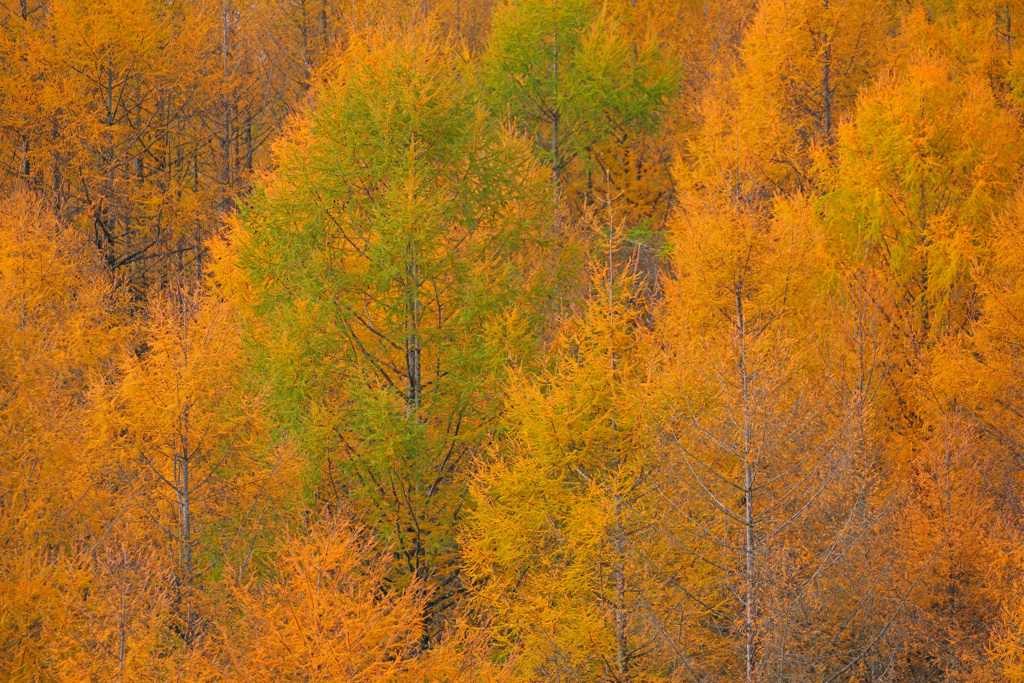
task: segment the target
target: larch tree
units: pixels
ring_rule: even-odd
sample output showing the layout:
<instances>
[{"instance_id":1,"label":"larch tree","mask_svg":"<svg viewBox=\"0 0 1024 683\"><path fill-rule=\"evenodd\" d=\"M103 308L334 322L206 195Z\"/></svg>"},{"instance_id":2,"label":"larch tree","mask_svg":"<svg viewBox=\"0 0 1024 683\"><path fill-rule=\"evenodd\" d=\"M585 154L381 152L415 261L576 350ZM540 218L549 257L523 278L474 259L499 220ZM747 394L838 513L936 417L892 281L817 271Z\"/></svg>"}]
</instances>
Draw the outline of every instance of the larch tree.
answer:
<instances>
[{"instance_id":1,"label":"larch tree","mask_svg":"<svg viewBox=\"0 0 1024 683\"><path fill-rule=\"evenodd\" d=\"M893 288L896 310L886 313L903 339L919 348L960 330L973 315L977 300L971 284L970 265L989 235L989 217L1012 197L1016 171L1020 161L1019 124L999 105L988 84L970 74L958 74L955 65L940 55L922 55L903 71L893 72L864 95L851 122L839 132L836 169L830 178L825 208L829 221L846 242L849 261L859 257L883 269Z\"/></svg>"},{"instance_id":2,"label":"larch tree","mask_svg":"<svg viewBox=\"0 0 1024 683\"><path fill-rule=\"evenodd\" d=\"M626 154L634 136L654 126L675 86L675 72L662 58L654 40L631 41L622 35L613 14L590 0L530 0L518 3L506 3L495 11L492 33L483 58L484 81L493 111L500 116L508 116L533 138L549 167L555 200L572 178L565 175L566 168L576 159L589 166L604 146L608 157ZM622 183L630 180L629 162L609 163L609 167L623 173L615 179ZM583 195L592 183L584 181ZM606 175L601 171L595 175L599 181Z\"/></svg>"},{"instance_id":3,"label":"larch tree","mask_svg":"<svg viewBox=\"0 0 1024 683\"><path fill-rule=\"evenodd\" d=\"M388 549L375 543L370 532L354 527L341 515L327 515L300 531L288 532L271 557L270 567L262 580L248 580L229 587L237 600L237 614L221 633L222 648L212 667L229 680L358 681L362 683L386 682L457 681L492 683L513 680L509 666L491 663L489 645L478 631L456 622L427 650L422 645L429 626L429 592L417 580L400 589L389 584L395 557Z\"/></svg>"},{"instance_id":4,"label":"larch tree","mask_svg":"<svg viewBox=\"0 0 1024 683\"><path fill-rule=\"evenodd\" d=\"M655 519L668 546L661 559L664 573L675 576L678 599L694 608L679 615L681 632L679 674L694 680L760 680L806 676L827 678L841 675L872 646L884 628L859 630L863 605L874 603L875 567L861 565L879 521L871 456L858 441L856 403L843 387L843 368L835 365L824 234L810 202L802 196L757 201L757 178L739 185L740 171L722 167L714 175L684 174L680 166L681 203L673 222L675 276L669 281L654 332L662 354L651 381L651 429L660 455L650 480L661 510ZM853 569L857 566L869 574L866 581Z\"/></svg>"},{"instance_id":5,"label":"larch tree","mask_svg":"<svg viewBox=\"0 0 1024 683\"><path fill-rule=\"evenodd\" d=\"M59 673L58 680L152 681L164 678L189 667L190 653L180 653L167 627L173 620L173 590L168 566L161 556L160 549L151 545L132 545L131 539L121 539L119 543L88 543L77 554L63 558L53 578L63 597L60 613L60 626L53 634L53 668Z\"/></svg>"},{"instance_id":6,"label":"larch tree","mask_svg":"<svg viewBox=\"0 0 1024 683\"><path fill-rule=\"evenodd\" d=\"M812 189L814 178L813 158L823 153L827 156L840 122L850 112L861 88L870 83L886 60L891 46L890 34L899 17L895 7L885 0L776 0L761 3L740 48L743 67L734 80L738 109L735 120L749 146L754 147L761 172L772 182L785 188Z\"/></svg>"},{"instance_id":7,"label":"larch tree","mask_svg":"<svg viewBox=\"0 0 1024 683\"><path fill-rule=\"evenodd\" d=\"M0 362L0 675L9 680L33 680L53 674L54 652L48 649L58 643L63 603L68 599L61 591L61 561L77 556L83 517L89 517L88 473L91 465L84 456L87 418L86 396L98 372L110 364L115 349L124 338L124 329L116 318L118 304L112 281L103 273L98 256L76 230L57 221L37 197L23 193L4 199L0 207Z\"/></svg>"},{"instance_id":8,"label":"larch tree","mask_svg":"<svg viewBox=\"0 0 1024 683\"><path fill-rule=\"evenodd\" d=\"M939 347L931 365L929 384L935 400L942 409L942 421L934 428L945 440L944 449L924 449L924 463L918 469L926 479L937 479L939 484L921 484L929 499L912 513L915 523L907 530L909 544L943 541L949 546L938 553L934 574L919 597L923 610L911 637L929 644L920 648L931 661L931 666L948 676L981 680L1013 680L1019 665L1021 559L1018 540L1020 532L1021 422L1019 411L1022 377L1018 352L1024 331L1020 317L1022 299L1020 231L1024 220L1024 203L1019 190L1007 209L992 217L992 237L970 269L980 298L977 320L970 322L970 333L948 340ZM994 611L1002 612L999 620L991 618Z\"/></svg>"},{"instance_id":9,"label":"larch tree","mask_svg":"<svg viewBox=\"0 0 1024 683\"><path fill-rule=\"evenodd\" d=\"M92 446L98 460L109 459L95 479L106 496L107 516L98 545L119 549L119 543L143 540L160 551L152 570L166 578L163 587L171 600L165 624L168 633L188 651L199 646L209 631L216 607L206 589L228 560L251 557L265 524L288 509L297 472L290 447L271 438L261 392L243 385L241 331L233 308L213 294L201 294L182 288L153 296L144 328L147 348L125 353L116 381L94 397Z\"/></svg>"},{"instance_id":10,"label":"larch tree","mask_svg":"<svg viewBox=\"0 0 1024 683\"><path fill-rule=\"evenodd\" d=\"M199 102L205 68L203 49L179 36L203 37L202 27L190 25L181 7L144 0L129 2L55 0L50 6L39 45L43 53L37 95L45 112L43 135L34 143L32 183L52 195L64 218L84 230L104 254L108 267L129 277L138 287L182 268L196 272L195 264L210 220L209 210L221 188L192 182L202 151Z\"/></svg>"},{"instance_id":11,"label":"larch tree","mask_svg":"<svg viewBox=\"0 0 1024 683\"><path fill-rule=\"evenodd\" d=\"M51 201L60 218L89 234L106 256L108 266L127 279L137 293L178 274L201 279L204 241L213 233L223 212L232 206L232 197L246 186L261 152L290 106L306 90L308 72L292 73L279 63L297 38L272 31L283 11L281 3L157 2L150 0L52 0L44 9L25 2L29 19L8 15L0 35L0 51L13 67L0 82L0 96L9 105L0 119L0 149L6 189L25 184Z\"/></svg>"},{"instance_id":12,"label":"larch tree","mask_svg":"<svg viewBox=\"0 0 1024 683\"><path fill-rule=\"evenodd\" d=\"M497 390L509 356L520 356L533 305L537 217L544 207L543 178L528 146L488 117L454 49L427 26L390 41L379 37L352 42L307 113L277 147L277 168L258 186L234 236L255 309L250 352L254 369L273 382L273 401L287 429L297 435L310 457L311 494L318 499L355 505L401 558L401 572L438 588L431 600L445 604L458 588L455 535L465 507L465 473L493 431L500 402Z\"/></svg>"},{"instance_id":13,"label":"larch tree","mask_svg":"<svg viewBox=\"0 0 1024 683\"><path fill-rule=\"evenodd\" d=\"M645 466L638 421L638 359L634 356L637 309L629 299L630 285L625 277L617 282L621 293L609 302L610 289L598 289L580 319L567 321L558 340L551 369L538 375L519 371L509 382L503 434L493 445L493 464L484 466L472 485L474 505L463 539L464 572L474 584L472 603L493 621L495 636L505 651L518 655L517 671L526 680L660 680L664 672L657 662L644 657L650 650L650 629L643 616L645 581L635 555L636 510L643 507L639 494Z\"/></svg>"},{"instance_id":14,"label":"larch tree","mask_svg":"<svg viewBox=\"0 0 1024 683\"><path fill-rule=\"evenodd\" d=\"M898 623L900 647L907 648L902 675L962 677L978 672L987 631L985 614L995 611L1008 562L1006 530L1001 528L999 473L1006 471L1000 455L964 407L973 403L968 396L949 392L957 384L949 380L964 363L956 348L967 345L985 305L976 279L991 249L994 220L1012 199L1020 165L1020 122L1002 106L988 74L977 73L969 60L954 59L955 49L937 38L931 21L921 12L906 19L906 53L899 64L862 95L852 119L838 130L834 169L827 174L821 208L830 232L837 273L850 289L866 294L859 300L889 329L889 348L879 366L883 380L875 394L870 430L883 452L892 485L906 487L898 511L901 524L891 551L906 576L917 578L897 590L908 594ZM990 529L980 544L971 529Z\"/></svg>"}]
</instances>

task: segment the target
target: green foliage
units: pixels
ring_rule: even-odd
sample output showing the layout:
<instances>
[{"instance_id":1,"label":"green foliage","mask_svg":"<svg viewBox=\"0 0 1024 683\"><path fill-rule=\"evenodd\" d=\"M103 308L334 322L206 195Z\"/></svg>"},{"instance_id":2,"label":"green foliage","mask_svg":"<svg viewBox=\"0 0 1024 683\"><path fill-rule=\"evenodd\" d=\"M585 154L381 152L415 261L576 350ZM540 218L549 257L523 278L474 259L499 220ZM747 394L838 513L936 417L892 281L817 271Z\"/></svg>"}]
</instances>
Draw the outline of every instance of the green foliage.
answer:
<instances>
[{"instance_id":1,"label":"green foliage","mask_svg":"<svg viewBox=\"0 0 1024 683\"><path fill-rule=\"evenodd\" d=\"M499 405L497 388L508 357L524 353L518 346L531 303L533 264L528 257L538 212L544 207L538 170L529 147L500 129L477 100L469 73L459 67L452 48L426 31L392 42L354 43L338 63L307 118L278 149L279 168L256 191L244 216L240 262L250 281L257 317L252 348L256 371L272 381L279 412L317 464L318 495L357 504L382 535L392 539L410 572L427 578L441 565L451 568L454 534L463 506L465 468L491 432Z\"/></svg>"},{"instance_id":2,"label":"green foliage","mask_svg":"<svg viewBox=\"0 0 1024 683\"><path fill-rule=\"evenodd\" d=\"M534 136L556 174L573 158L585 154L612 135L650 128L659 118L676 83L677 72L663 60L654 42L631 43L622 34L612 18L592 0L530 0L506 4L496 12L492 37L483 60L484 79L494 111L509 115Z\"/></svg>"}]
</instances>

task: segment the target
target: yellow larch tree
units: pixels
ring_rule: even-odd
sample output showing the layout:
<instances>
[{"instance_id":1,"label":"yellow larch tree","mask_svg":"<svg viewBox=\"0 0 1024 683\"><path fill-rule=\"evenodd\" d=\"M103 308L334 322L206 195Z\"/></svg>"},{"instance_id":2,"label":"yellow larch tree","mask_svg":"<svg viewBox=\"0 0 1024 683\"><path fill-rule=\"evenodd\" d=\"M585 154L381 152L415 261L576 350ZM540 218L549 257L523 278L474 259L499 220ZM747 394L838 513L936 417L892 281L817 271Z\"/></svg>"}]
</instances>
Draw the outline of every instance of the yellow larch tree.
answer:
<instances>
[{"instance_id":1,"label":"yellow larch tree","mask_svg":"<svg viewBox=\"0 0 1024 683\"><path fill-rule=\"evenodd\" d=\"M809 190L814 184L812 160L816 153L827 154L842 118L851 110L861 88L870 83L886 61L891 42L889 35L899 19L894 5L886 0L773 0L761 3L741 46L743 65L735 80L738 108L734 118L747 144L758 151L752 155L768 181L788 190L795 188Z\"/></svg>"},{"instance_id":2,"label":"yellow larch tree","mask_svg":"<svg viewBox=\"0 0 1024 683\"><path fill-rule=\"evenodd\" d=\"M948 340L937 351L930 377L931 389L946 411L947 421L956 425L962 437L938 459L932 475L942 480L939 499L933 503L932 526L940 526L926 534L914 528L916 536L949 537L950 552L939 555L937 573L943 580L925 596L934 603L925 638L945 645L944 669L968 674L975 680L1020 680L1021 567L1019 510L1021 417L1018 408L1024 385L1019 353L1024 337L1024 324L1020 314L1024 300L1020 274L1024 260L1019 237L1024 220L1024 199L1019 190L1007 210L992 217L992 240L972 263L971 272L981 300L977 320L970 325L970 334Z\"/></svg>"},{"instance_id":3,"label":"yellow larch tree","mask_svg":"<svg viewBox=\"0 0 1024 683\"><path fill-rule=\"evenodd\" d=\"M550 370L537 376L523 371L512 377L507 390L503 433L493 447L493 464L484 466L472 484L474 507L462 540L464 572L473 583L473 604L494 621L494 635L505 651L518 654L517 670L524 680L570 679L635 681L660 680L668 674L661 662L648 657L652 630L646 614L646 580L635 545L645 462L640 444L636 339L638 307L629 298L630 282L618 280L619 297L599 289L580 319L565 323Z\"/></svg>"}]
</instances>

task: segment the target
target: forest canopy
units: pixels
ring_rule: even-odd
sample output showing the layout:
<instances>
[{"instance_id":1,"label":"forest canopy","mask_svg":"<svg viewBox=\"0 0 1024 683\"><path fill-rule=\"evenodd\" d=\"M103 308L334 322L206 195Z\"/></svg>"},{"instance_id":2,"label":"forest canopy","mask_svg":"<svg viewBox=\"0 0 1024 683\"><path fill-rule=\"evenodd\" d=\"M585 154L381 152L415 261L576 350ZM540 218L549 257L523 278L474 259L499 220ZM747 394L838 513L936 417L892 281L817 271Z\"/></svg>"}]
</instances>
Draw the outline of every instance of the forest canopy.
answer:
<instances>
[{"instance_id":1,"label":"forest canopy","mask_svg":"<svg viewBox=\"0 0 1024 683\"><path fill-rule=\"evenodd\" d=\"M12 681L237 681L727 683L1024 681L1024 0L10 0L0 6L0 679Z\"/></svg>"}]
</instances>

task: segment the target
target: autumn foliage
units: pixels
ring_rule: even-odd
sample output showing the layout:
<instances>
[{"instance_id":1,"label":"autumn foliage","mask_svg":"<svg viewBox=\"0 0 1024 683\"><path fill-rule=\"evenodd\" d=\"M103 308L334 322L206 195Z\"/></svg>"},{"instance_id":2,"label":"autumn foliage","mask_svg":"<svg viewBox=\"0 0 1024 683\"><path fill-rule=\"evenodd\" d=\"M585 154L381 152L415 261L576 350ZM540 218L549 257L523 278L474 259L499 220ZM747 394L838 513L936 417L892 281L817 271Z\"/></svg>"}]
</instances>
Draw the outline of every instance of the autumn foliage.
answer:
<instances>
[{"instance_id":1,"label":"autumn foliage","mask_svg":"<svg viewBox=\"0 0 1024 683\"><path fill-rule=\"evenodd\" d=\"M588 681L614 683L1024 681L1024 42L1024 4L1016 0L423 0L16 0L0 6L0 679L14 681Z\"/></svg>"}]
</instances>

